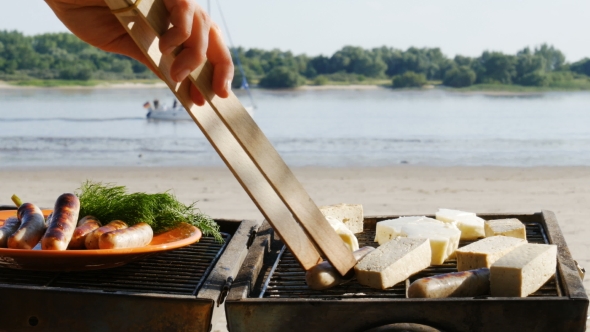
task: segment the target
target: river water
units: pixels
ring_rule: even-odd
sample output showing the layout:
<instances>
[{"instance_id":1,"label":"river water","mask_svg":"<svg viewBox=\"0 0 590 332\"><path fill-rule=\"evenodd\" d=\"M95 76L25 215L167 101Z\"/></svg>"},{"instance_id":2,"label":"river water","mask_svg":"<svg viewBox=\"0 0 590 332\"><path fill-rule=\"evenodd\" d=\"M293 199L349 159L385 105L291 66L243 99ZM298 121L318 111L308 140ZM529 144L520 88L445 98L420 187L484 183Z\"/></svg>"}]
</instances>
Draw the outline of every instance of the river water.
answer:
<instances>
[{"instance_id":1,"label":"river water","mask_svg":"<svg viewBox=\"0 0 590 332\"><path fill-rule=\"evenodd\" d=\"M438 165L552 166L571 165L590 165L590 92L560 92L515 96L494 96L450 92L440 89L420 91L396 91L388 89L272 91L254 89L253 94L258 107L254 112L254 119L290 166L381 166L401 164ZM146 120L142 103L155 98L171 104L173 94L162 88L68 90L64 89L0 89L0 167L77 166L182 166L195 165L206 166L223 165L221 160L192 121L172 122ZM245 105L251 102L242 91L236 92Z\"/></svg>"}]
</instances>

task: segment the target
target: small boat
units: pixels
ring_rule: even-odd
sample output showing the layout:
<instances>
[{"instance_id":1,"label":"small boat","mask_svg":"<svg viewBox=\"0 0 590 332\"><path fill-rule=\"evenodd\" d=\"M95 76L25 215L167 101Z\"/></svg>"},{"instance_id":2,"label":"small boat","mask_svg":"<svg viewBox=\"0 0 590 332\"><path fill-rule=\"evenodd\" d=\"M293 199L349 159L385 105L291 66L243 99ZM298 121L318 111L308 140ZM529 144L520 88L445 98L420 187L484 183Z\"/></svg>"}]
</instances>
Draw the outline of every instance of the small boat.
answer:
<instances>
[{"instance_id":1,"label":"small boat","mask_svg":"<svg viewBox=\"0 0 590 332\"><path fill-rule=\"evenodd\" d=\"M161 105L155 101L154 102L155 106L148 102L145 103L144 106L148 111L146 115L147 119L156 120L166 120L173 121L188 120L192 120L188 112L186 112L183 106L179 104L175 103L172 107L164 105ZM245 106L246 111L252 116L253 116L254 107L250 106ZM202 107L210 107L207 103Z\"/></svg>"}]
</instances>

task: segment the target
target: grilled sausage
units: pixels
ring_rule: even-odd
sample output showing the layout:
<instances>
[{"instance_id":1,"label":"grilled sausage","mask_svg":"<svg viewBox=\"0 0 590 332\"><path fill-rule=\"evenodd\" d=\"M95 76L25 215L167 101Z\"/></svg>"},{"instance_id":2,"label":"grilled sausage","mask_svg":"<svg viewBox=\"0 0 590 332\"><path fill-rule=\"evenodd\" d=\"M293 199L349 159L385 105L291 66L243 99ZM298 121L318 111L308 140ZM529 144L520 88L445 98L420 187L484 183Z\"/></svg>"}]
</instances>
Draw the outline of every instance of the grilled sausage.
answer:
<instances>
[{"instance_id":1,"label":"grilled sausage","mask_svg":"<svg viewBox=\"0 0 590 332\"><path fill-rule=\"evenodd\" d=\"M490 270L487 268L480 268L480 269L451 273L438 275L419 279L413 282L408 289L408 298L435 298L458 297L471 297L488 294L490 290Z\"/></svg>"},{"instance_id":2,"label":"grilled sausage","mask_svg":"<svg viewBox=\"0 0 590 332\"><path fill-rule=\"evenodd\" d=\"M149 244L153 238L153 231L150 225L146 223L140 223L125 229L117 230L107 233L101 235L99 241L99 249L109 249L130 248L143 247Z\"/></svg>"},{"instance_id":3,"label":"grilled sausage","mask_svg":"<svg viewBox=\"0 0 590 332\"><path fill-rule=\"evenodd\" d=\"M338 285L351 279L354 275L341 276L337 270L327 261L325 261L316 265L307 271L306 272L306 282L309 288L316 290L324 290ZM366 255L376 249L369 246L365 246L353 252L353 255L357 262L360 260Z\"/></svg>"},{"instance_id":4,"label":"grilled sausage","mask_svg":"<svg viewBox=\"0 0 590 332\"><path fill-rule=\"evenodd\" d=\"M18 219L17 217L9 217L4 221L4 225L0 228L0 248L6 248L7 246L8 239L11 235L17 231L21 223Z\"/></svg>"},{"instance_id":5,"label":"grilled sausage","mask_svg":"<svg viewBox=\"0 0 590 332\"><path fill-rule=\"evenodd\" d=\"M102 226L99 220L92 216L86 216L78 221L78 227L75 229L70 242L68 245L68 249L85 249L85 242L86 236L95 230Z\"/></svg>"},{"instance_id":6,"label":"grilled sausage","mask_svg":"<svg viewBox=\"0 0 590 332\"><path fill-rule=\"evenodd\" d=\"M8 248L17 249L32 249L39 241L43 235L46 229L45 219L40 209L32 203L24 203L17 209L17 216L21 223L19 229L8 238Z\"/></svg>"},{"instance_id":7,"label":"grilled sausage","mask_svg":"<svg viewBox=\"0 0 590 332\"><path fill-rule=\"evenodd\" d=\"M50 223L45 234L42 239L41 244L42 250L66 250L74 232L78 218L80 207L80 203L78 197L70 193L61 194L56 201Z\"/></svg>"},{"instance_id":8,"label":"grilled sausage","mask_svg":"<svg viewBox=\"0 0 590 332\"><path fill-rule=\"evenodd\" d=\"M128 228L128 225L124 222L120 220L115 220L110 222L110 223L95 230L86 236L85 245L86 249L99 249L99 239L103 234L117 230L124 229Z\"/></svg>"}]
</instances>

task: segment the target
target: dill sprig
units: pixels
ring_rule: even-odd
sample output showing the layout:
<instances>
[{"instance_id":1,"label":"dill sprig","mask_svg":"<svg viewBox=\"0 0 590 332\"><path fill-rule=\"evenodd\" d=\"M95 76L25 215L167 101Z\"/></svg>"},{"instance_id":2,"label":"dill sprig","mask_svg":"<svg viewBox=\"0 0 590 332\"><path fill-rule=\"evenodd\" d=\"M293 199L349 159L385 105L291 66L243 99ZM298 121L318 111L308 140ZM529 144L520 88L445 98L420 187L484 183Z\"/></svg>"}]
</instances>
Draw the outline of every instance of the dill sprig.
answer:
<instances>
[{"instance_id":1,"label":"dill sprig","mask_svg":"<svg viewBox=\"0 0 590 332\"><path fill-rule=\"evenodd\" d=\"M155 233L160 233L176 227L181 222L186 222L199 228L204 235L212 236L219 241L223 241L218 226L212 218L200 212L194 203L186 205L178 201L173 194L167 191L162 193L151 194L143 193L127 193L126 187L113 185L109 183L105 184L98 182L86 181L75 191L80 200L80 217L92 215L105 223L118 219L132 225L142 222L148 223Z\"/></svg>"}]
</instances>

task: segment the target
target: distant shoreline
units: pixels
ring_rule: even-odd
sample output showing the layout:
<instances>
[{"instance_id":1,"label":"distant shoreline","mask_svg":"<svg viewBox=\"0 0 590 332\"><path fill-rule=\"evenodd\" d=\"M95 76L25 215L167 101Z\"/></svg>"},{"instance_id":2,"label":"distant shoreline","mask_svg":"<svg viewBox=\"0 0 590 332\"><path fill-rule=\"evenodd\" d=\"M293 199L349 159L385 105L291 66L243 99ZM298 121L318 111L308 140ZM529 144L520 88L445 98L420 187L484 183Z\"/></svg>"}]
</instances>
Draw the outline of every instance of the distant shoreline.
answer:
<instances>
[{"instance_id":1,"label":"distant shoreline","mask_svg":"<svg viewBox=\"0 0 590 332\"><path fill-rule=\"evenodd\" d=\"M253 90L278 91L297 91L360 90L390 89L393 91L421 91L433 89L439 89L451 93L470 95L511 96L517 96L536 95L551 92L567 92L590 91L585 89L547 88L549 87L526 87L515 85L474 85L468 88L451 88L440 85L434 85L430 84L420 88L394 89L386 85L380 84L328 84L324 85L304 85L297 88L289 89L265 89L254 87ZM122 81L118 82L106 81L92 81L85 85L68 84L60 85L61 82L53 82L49 81L35 81L34 84L28 85L27 82L18 82L15 84L5 81L0 81L0 90L39 89L82 90L105 89L135 89L166 88L166 83L159 81Z\"/></svg>"}]
</instances>

